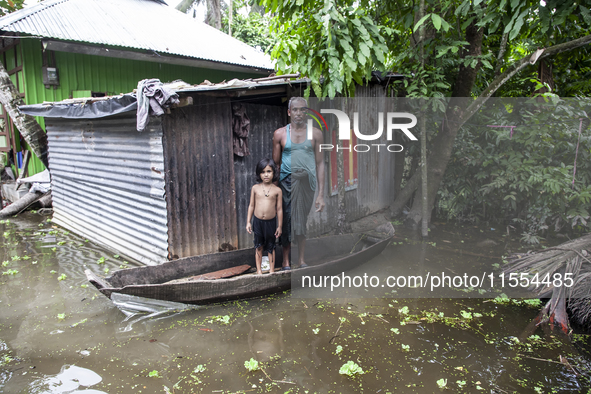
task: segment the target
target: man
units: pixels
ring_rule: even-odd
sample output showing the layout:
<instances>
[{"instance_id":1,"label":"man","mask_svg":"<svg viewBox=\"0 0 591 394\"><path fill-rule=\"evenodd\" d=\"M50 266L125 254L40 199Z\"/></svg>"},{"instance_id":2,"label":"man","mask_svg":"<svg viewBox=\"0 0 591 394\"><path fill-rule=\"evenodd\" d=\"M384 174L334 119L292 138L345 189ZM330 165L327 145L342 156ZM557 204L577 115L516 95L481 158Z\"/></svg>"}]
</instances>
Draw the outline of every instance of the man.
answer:
<instances>
[{"instance_id":1,"label":"man","mask_svg":"<svg viewBox=\"0 0 591 394\"><path fill-rule=\"evenodd\" d=\"M318 194L315 204L316 212L322 211L325 205L324 198L324 162L322 154L319 150L319 146L323 143L323 136L319 129L313 127L312 140L307 140L307 118L306 113L307 101L301 97L294 97L289 101L288 110L288 115L291 119L291 124L279 129L274 132L273 143L273 159L280 169L279 185L283 193L283 208L284 216L281 243L283 247L283 270L289 270L291 266L290 258L292 230L298 246L300 267L307 267L304 259L306 228L307 217L310 211L316 189Z\"/></svg>"}]
</instances>

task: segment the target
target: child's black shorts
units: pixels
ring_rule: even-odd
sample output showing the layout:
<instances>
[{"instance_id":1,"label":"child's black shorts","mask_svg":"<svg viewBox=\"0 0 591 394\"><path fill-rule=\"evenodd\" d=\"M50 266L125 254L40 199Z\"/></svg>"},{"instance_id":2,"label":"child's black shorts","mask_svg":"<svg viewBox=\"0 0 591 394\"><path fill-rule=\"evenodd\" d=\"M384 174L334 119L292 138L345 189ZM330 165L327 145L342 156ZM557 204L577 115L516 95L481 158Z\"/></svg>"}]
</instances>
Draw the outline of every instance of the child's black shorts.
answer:
<instances>
[{"instance_id":1,"label":"child's black shorts","mask_svg":"<svg viewBox=\"0 0 591 394\"><path fill-rule=\"evenodd\" d=\"M268 220L263 220L259 219L255 216L253 216L254 247L257 248L263 246L263 251L270 253L274 252L276 239L275 234L277 227L277 222L276 217Z\"/></svg>"}]
</instances>

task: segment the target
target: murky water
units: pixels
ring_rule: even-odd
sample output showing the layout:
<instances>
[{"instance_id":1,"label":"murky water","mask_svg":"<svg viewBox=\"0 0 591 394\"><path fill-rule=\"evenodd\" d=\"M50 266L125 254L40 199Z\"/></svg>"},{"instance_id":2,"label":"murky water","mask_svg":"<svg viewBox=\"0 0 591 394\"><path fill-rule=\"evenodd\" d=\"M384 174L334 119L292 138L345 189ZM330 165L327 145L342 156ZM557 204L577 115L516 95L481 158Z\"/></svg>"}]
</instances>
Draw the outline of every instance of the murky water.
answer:
<instances>
[{"instance_id":1,"label":"murky water","mask_svg":"<svg viewBox=\"0 0 591 394\"><path fill-rule=\"evenodd\" d=\"M526 305L498 304L488 299L398 299L397 292L380 298L355 298L362 294L352 294L350 298L326 299L293 298L288 294L228 304L172 311L161 305L148 305L149 312L139 314L120 309L86 282L83 270L88 268L99 274L134 265L50 223L43 217L29 213L0 226L0 261L4 261L0 281L0 391L6 393L239 393L357 393L412 393L453 392L510 393L587 392L590 387L590 343L586 334L575 335L572 344L540 328L527 327L539 310ZM453 271L460 265L479 271L501 261L487 256L500 256L509 246L500 231L470 227L441 226L432 233L431 244L424 246L400 236L373 264L391 267L388 274L405 272L420 263L422 270L445 267ZM486 238L495 240L497 245L473 246ZM459 254L459 249L472 254Z\"/></svg>"}]
</instances>

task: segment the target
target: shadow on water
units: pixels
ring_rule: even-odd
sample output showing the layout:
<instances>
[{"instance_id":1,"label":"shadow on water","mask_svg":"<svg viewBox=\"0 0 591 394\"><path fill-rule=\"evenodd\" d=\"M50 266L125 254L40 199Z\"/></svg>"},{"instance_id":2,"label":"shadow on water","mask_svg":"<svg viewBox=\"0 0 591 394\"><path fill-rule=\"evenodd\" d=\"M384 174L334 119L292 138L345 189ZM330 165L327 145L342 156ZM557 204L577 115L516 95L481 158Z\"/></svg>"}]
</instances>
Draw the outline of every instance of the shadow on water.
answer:
<instances>
[{"instance_id":1,"label":"shadow on water","mask_svg":"<svg viewBox=\"0 0 591 394\"><path fill-rule=\"evenodd\" d=\"M345 297L323 299L295 298L289 294L207 307L197 307L120 297L112 302L87 285L83 270L88 268L99 274L133 265L31 213L0 225L2 273L0 280L0 391L7 393L188 393L192 392L355 393L423 393L456 392L511 393L583 392L589 389L589 343L586 335L576 335L570 343L541 330L526 333L526 328L539 310L530 306L493 302L491 298L402 298L396 291L377 298L358 292ZM359 268L357 272L381 270L388 274L444 269L459 273L494 269L511 245L500 233L480 234L480 228L443 227L433 233L427 246L399 236L378 259ZM489 238L496 244L475 245ZM459 254L460 249L472 254Z\"/></svg>"}]
</instances>

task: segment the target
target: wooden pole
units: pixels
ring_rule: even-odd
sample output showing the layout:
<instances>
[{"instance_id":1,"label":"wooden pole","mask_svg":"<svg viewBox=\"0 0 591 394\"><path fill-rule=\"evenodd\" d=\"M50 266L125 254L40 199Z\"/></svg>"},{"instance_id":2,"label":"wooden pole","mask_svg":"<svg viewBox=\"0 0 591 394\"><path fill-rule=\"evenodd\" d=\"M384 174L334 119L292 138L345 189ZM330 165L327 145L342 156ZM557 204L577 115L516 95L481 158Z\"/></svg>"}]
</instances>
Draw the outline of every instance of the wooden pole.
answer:
<instances>
[{"instance_id":1,"label":"wooden pole","mask_svg":"<svg viewBox=\"0 0 591 394\"><path fill-rule=\"evenodd\" d=\"M422 199L421 220L421 233L423 238L428 237L429 204L428 201L428 182L427 177L428 173L426 151L426 130L425 107L425 99L421 97L420 104L421 108L419 121L421 137L421 177L422 191L421 195ZM425 63L424 54L425 24L423 23L420 27L420 58L421 68L424 72ZM422 19L425 12L425 0L421 0L420 5L419 18ZM423 84L424 82L421 77L420 83Z\"/></svg>"}]
</instances>

